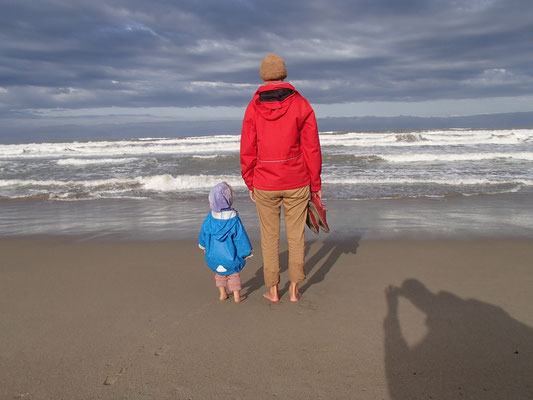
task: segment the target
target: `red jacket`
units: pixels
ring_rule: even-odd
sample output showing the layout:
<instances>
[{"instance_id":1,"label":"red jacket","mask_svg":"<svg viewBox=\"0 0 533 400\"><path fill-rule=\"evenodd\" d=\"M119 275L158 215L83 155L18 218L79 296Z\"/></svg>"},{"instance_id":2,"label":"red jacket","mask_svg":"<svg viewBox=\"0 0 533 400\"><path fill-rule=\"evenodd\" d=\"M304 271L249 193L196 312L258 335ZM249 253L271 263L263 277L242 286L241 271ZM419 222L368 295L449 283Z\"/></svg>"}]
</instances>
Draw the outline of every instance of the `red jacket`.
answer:
<instances>
[{"instance_id":1,"label":"red jacket","mask_svg":"<svg viewBox=\"0 0 533 400\"><path fill-rule=\"evenodd\" d=\"M251 190L255 188L262 190L280 190L295 189L311 185L311 191L321 191L321 151L316 121L314 112L307 100L298 93L293 86L287 83L281 82L262 86L257 91L248 106L244 117L241 138L241 150L240 155L242 176L247 186Z\"/></svg>"}]
</instances>

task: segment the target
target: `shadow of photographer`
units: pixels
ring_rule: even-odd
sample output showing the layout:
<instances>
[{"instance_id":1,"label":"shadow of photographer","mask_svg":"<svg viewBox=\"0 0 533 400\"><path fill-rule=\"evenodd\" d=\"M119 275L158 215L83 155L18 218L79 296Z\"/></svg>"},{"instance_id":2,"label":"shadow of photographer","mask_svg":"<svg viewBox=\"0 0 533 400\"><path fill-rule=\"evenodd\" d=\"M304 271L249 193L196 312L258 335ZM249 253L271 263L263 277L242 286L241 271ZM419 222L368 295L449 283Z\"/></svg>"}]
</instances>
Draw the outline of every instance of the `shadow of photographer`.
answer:
<instances>
[{"instance_id":1,"label":"shadow of photographer","mask_svg":"<svg viewBox=\"0 0 533 400\"><path fill-rule=\"evenodd\" d=\"M533 329L509 316L504 310L496 306L472 299L464 300L449 292L432 293L418 280L408 279L399 287L390 286L386 291L388 313L384 321L385 339L385 367L389 391L391 399L448 399L457 398L480 399L533 399ZM401 296L425 315L428 332L422 340L410 347L402 334L398 312L398 303Z\"/></svg>"}]
</instances>

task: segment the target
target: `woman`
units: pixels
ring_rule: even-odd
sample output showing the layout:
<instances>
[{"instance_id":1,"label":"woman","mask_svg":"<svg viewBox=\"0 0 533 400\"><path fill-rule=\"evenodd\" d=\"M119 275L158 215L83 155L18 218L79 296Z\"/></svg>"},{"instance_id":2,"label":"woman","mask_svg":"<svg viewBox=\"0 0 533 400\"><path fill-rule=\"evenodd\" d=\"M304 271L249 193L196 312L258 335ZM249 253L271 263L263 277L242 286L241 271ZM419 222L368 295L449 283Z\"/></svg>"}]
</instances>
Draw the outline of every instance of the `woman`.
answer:
<instances>
[{"instance_id":1,"label":"woman","mask_svg":"<svg viewBox=\"0 0 533 400\"><path fill-rule=\"evenodd\" d=\"M242 176L250 192L251 199L256 203L260 224L265 284L271 289L263 295L272 302L279 302L279 243L281 207L283 206L289 253L290 301L299 301L300 295L297 284L305 279L304 264L305 241L304 234L308 203L311 191L321 196L321 152L315 114L307 100L299 94L293 86L283 81L287 76L284 60L278 55L272 54L266 56L261 64L260 75L265 83L256 92L248 106L244 117L241 138L241 162Z\"/></svg>"}]
</instances>

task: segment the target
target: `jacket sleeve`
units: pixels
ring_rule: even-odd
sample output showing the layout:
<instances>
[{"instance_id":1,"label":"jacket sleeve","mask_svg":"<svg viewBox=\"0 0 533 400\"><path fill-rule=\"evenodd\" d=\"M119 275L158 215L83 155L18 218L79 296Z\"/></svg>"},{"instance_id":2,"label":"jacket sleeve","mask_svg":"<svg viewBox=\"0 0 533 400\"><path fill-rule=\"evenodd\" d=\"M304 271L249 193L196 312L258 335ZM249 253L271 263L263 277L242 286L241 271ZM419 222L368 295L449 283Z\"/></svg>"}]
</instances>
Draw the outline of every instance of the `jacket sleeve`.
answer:
<instances>
[{"instance_id":1,"label":"jacket sleeve","mask_svg":"<svg viewBox=\"0 0 533 400\"><path fill-rule=\"evenodd\" d=\"M257 135L254 116L255 112L251 101L245 113L241 134L240 152L241 174L249 190L253 190L254 184L254 170L257 163Z\"/></svg>"},{"instance_id":2,"label":"jacket sleeve","mask_svg":"<svg viewBox=\"0 0 533 400\"><path fill-rule=\"evenodd\" d=\"M322 163L321 150L315 114L310 105L307 102L308 109L310 111L303 122L300 134L301 145L311 183L311 191L315 192L321 190L321 175Z\"/></svg>"},{"instance_id":3,"label":"jacket sleeve","mask_svg":"<svg viewBox=\"0 0 533 400\"><path fill-rule=\"evenodd\" d=\"M207 229L206 228L207 222L207 218L205 218L203 223L202 226L199 236L199 244L201 248L206 249L207 245L209 241L209 234Z\"/></svg>"},{"instance_id":4,"label":"jacket sleeve","mask_svg":"<svg viewBox=\"0 0 533 400\"><path fill-rule=\"evenodd\" d=\"M236 232L234 241L236 246L237 252L238 257L243 258L250 256L252 251L252 247L245 229L239 217L238 223L236 225Z\"/></svg>"}]
</instances>

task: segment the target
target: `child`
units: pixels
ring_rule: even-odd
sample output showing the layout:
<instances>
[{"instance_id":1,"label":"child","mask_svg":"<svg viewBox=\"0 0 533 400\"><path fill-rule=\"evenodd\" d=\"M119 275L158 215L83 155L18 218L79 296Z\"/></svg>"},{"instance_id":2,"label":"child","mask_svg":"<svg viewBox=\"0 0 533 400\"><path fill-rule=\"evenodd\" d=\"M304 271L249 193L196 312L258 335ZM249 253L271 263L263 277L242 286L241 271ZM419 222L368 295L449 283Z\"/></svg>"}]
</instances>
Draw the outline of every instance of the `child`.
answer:
<instances>
[{"instance_id":1,"label":"child","mask_svg":"<svg viewBox=\"0 0 533 400\"><path fill-rule=\"evenodd\" d=\"M251 257L252 248L246 232L237 212L232 207L233 199L231 186L223 182L216 185L210 190L209 199L211 211L205 218L199 237L199 247L204 250L207 264L215 273L216 285L219 289L221 302L229 297L225 286L233 293L235 304L245 299L239 294L242 288L239 271L244 267L247 259Z\"/></svg>"}]
</instances>

